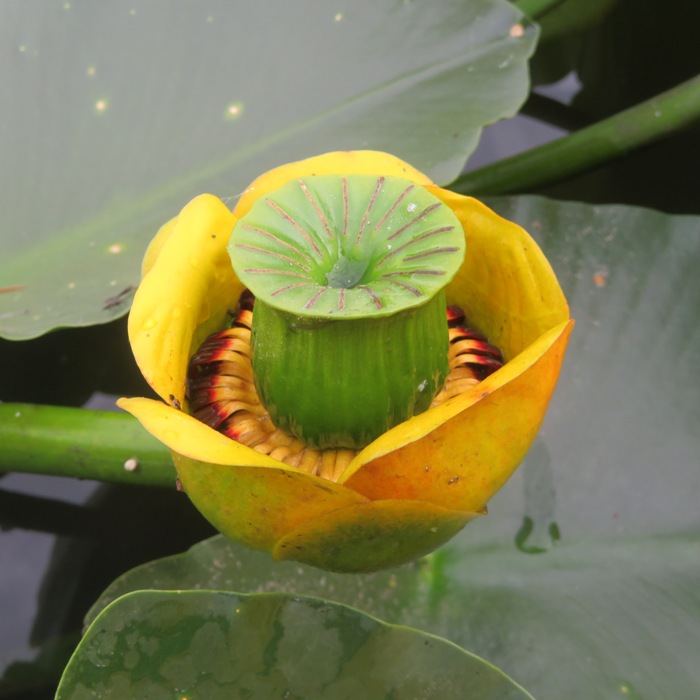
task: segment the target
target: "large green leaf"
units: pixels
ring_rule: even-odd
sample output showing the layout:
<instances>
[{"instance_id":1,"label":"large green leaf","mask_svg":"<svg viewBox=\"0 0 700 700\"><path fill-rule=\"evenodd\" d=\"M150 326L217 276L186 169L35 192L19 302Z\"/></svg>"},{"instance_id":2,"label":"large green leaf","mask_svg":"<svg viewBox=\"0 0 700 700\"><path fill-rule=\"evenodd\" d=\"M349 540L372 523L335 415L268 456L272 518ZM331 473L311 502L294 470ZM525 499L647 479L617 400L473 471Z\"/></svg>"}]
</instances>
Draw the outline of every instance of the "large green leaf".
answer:
<instances>
[{"instance_id":1,"label":"large green leaf","mask_svg":"<svg viewBox=\"0 0 700 700\"><path fill-rule=\"evenodd\" d=\"M138 277L139 261L156 228L200 191L211 191L231 201L259 174L273 166L330 150L371 148L395 153L441 182L453 180L476 145L482 126L515 113L528 92L527 60L535 45L537 30L504 0L436 1L431 3L359 0L343 8L320 0L236 3L138 0L130 4L86 2L47 3L28 0L0 7L0 49L5 58L0 100L4 106L0 150L4 176L1 190L3 256L0 265L0 335L16 339L34 337L54 327L99 324L126 312Z\"/></svg>"},{"instance_id":2,"label":"large green leaf","mask_svg":"<svg viewBox=\"0 0 700 700\"><path fill-rule=\"evenodd\" d=\"M491 665L444 640L409 628L389 625L347 607L321 600L284 595L247 596L214 591L141 592L122 597L106 609L88 630L66 670L57 693L57 700L194 697L210 700L243 698L318 699L364 698L368 700L401 699L447 700L468 697L472 700L525 700L532 697Z\"/></svg>"},{"instance_id":3,"label":"large green leaf","mask_svg":"<svg viewBox=\"0 0 700 700\"><path fill-rule=\"evenodd\" d=\"M697 512L700 493L700 385L696 380L700 357L700 217L665 215L639 208L562 203L534 197L492 200L498 211L523 223L538 239L556 269L577 320L560 382L541 434L521 469L490 505L490 515L475 522L447 546L418 564L367 576L332 575L291 563L273 563L267 555L252 552L216 537L184 555L147 564L115 582L90 617L117 596L133 589L199 587L255 592L288 591L317 595L353 605L391 622L407 624L444 636L504 669L541 700L608 698L660 698L696 700L700 686L700 519Z\"/></svg>"},{"instance_id":4,"label":"large green leaf","mask_svg":"<svg viewBox=\"0 0 700 700\"><path fill-rule=\"evenodd\" d=\"M105 604L128 591L151 588L207 588L261 592L294 592L318 596L349 604L394 623L410 625L445 637L498 665L541 700L608 698L672 698L676 700L695 700L700 683L700 672L695 664L700 641L700 543L697 532L677 535L563 541L553 548L540 539L541 555L532 555L516 547L513 540L479 546L473 529L419 563L386 572L352 576L322 572L295 563L273 563L267 555L247 550L219 536L194 547L190 552L143 565L117 580L87 618L90 622Z\"/></svg>"}]
</instances>

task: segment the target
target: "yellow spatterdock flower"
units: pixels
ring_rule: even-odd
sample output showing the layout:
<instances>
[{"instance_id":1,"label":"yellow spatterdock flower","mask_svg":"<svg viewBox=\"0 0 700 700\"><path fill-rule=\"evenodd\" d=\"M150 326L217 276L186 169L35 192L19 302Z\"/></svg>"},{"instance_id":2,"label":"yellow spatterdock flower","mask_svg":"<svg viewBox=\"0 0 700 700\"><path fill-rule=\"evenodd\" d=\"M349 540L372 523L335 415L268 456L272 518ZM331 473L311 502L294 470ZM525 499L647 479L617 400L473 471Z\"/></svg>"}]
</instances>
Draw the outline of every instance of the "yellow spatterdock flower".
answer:
<instances>
[{"instance_id":1,"label":"yellow spatterdock flower","mask_svg":"<svg viewBox=\"0 0 700 700\"><path fill-rule=\"evenodd\" d=\"M409 165L388 154L364 151L331 153L275 168L250 184L232 213L211 194L197 197L159 231L144 259L142 280L129 319L130 340L139 368L164 402L143 398L120 399L119 405L137 417L146 429L170 448L181 485L201 512L224 534L251 547L270 551L276 559L292 559L336 571L368 571L404 563L440 546L486 509L487 502L506 482L534 441L555 386L573 322L551 266L529 234L476 200L442 189ZM276 458L289 450L246 446L192 416L187 393L188 366L207 336L231 325L230 313L247 285L256 293L252 369L265 408L253 408L253 417L294 443L335 467L305 470L302 457ZM421 337L430 335L435 314L444 314L444 304L459 304L472 324L502 351L505 364L480 382L441 402L425 403L421 395L428 383L431 399L445 380L447 334L424 347ZM346 369L347 357L328 370L347 346L356 348L364 363L378 361L363 377ZM308 345L310 358L321 356L326 345L328 366L295 361ZM300 374L285 376L285 342ZM386 325L399 323L395 342L385 339ZM417 333L410 324L416 313L424 325ZM347 415L347 430L335 419ZM395 395L411 406L396 406ZM375 393L367 391L376 377Z\"/></svg>"}]
</instances>

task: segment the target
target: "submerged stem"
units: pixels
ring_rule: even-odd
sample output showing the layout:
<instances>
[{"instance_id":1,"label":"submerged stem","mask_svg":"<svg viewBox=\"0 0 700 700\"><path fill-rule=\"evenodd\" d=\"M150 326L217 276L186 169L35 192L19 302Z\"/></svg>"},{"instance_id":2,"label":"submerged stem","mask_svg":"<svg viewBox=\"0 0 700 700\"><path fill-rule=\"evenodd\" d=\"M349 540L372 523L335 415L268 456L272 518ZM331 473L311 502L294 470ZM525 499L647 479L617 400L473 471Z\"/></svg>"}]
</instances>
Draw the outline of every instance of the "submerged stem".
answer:
<instances>
[{"instance_id":1,"label":"submerged stem","mask_svg":"<svg viewBox=\"0 0 700 700\"><path fill-rule=\"evenodd\" d=\"M544 145L465 174L450 185L450 189L464 194L505 194L530 190L571 177L626 155L700 121L700 75L642 103L574 133Z\"/></svg>"}]
</instances>

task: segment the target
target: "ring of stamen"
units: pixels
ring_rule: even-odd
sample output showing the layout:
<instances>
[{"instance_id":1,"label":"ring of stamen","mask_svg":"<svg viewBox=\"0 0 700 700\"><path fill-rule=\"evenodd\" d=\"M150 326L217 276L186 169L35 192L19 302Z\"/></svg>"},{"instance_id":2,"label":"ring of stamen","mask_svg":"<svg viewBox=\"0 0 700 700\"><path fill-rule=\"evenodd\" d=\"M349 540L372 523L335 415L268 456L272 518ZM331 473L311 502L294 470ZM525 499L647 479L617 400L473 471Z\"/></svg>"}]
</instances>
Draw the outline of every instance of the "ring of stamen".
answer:
<instances>
[{"instance_id":1,"label":"ring of stamen","mask_svg":"<svg viewBox=\"0 0 700 700\"><path fill-rule=\"evenodd\" d=\"M333 481L337 480L359 450L345 449L312 449L299 440L276 427L261 402L255 387L250 354L250 337L253 318L253 299L249 292L244 292L230 328L210 335L202 344L190 361L188 372L188 396L190 412L195 418L244 445L289 465ZM450 341L448 355L450 370L443 387L430 406L435 407L473 387L505 364L500 351L477 332L467 326L461 307L451 306L447 310L447 322Z\"/></svg>"}]
</instances>

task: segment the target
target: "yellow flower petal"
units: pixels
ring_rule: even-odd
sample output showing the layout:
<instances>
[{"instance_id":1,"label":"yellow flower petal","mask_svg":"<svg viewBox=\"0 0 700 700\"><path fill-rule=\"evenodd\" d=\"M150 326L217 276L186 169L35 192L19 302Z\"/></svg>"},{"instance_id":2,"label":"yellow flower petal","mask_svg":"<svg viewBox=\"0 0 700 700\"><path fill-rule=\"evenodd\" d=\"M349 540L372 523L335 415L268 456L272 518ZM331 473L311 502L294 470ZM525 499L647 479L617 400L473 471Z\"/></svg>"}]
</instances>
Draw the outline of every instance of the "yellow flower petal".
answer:
<instances>
[{"instance_id":1,"label":"yellow flower petal","mask_svg":"<svg viewBox=\"0 0 700 700\"><path fill-rule=\"evenodd\" d=\"M135 358L146 380L163 399L171 403L175 401L184 406L186 369L190 357L208 334L222 327L229 307L235 304L243 287L234 275L227 250L227 244L235 219L219 199L211 195L201 195L190 202L174 220L161 229L158 242L149 256L149 269L137 291L129 318L129 337Z\"/></svg>"},{"instance_id":2,"label":"yellow flower petal","mask_svg":"<svg viewBox=\"0 0 700 700\"><path fill-rule=\"evenodd\" d=\"M157 401L145 398L122 399L117 400L118 406L135 416L150 433L173 451L190 458L218 465L236 465L243 464L251 466L285 468L289 468L282 463L266 455L261 454L229 438L183 412Z\"/></svg>"},{"instance_id":3,"label":"yellow flower petal","mask_svg":"<svg viewBox=\"0 0 700 700\"><path fill-rule=\"evenodd\" d=\"M448 300L463 307L470 323L486 334L503 352L508 364L468 391L388 431L358 454L338 481L374 500L388 497L424 500L456 510L479 511L503 485L526 454L540 426L556 383L571 329L568 306L553 271L537 244L521 227L502 218L476 200L434 187L427 188L455 211L465 230L467 249L465 262L448 289Z\"/></svg>"},{"instance_id":4,"label":"yellow flower petal","mask_svg":"<svg viewBox=\"0 0 700 700\"><path fill-rule=\"evenodd\" d=\"M353 505L307 521L281 539L271 552L276 559L291 559L326 569L345 572L366 572L399 565L429 553L449 540L471 520L481 514L456 511L417 501L384 500Z\"/></svg>"},{"instance_id":5,"label":"yellow flower petal","mask_svg":"<svg viewBox=\"0 0 700 700\"><path fill-rule=\"evenodd\" d=\"M239 200L233 212L237 218L241 218L247 213L258 198L281 187L294 179L314 175L369 175L402 177L422 185L433 185L432 181L427 176L393 155L375 151L341 151L333 152L291 163L272 169L256 179L245 191Z\"/></svg>"},{"instance_id":6,"label":"yellow flower petal","mask_svg":"<svg viewBox=\"0 0 700 700\"><path fill-rule=\"evenodd\" d=\"M573 322L567 321L548 331L517 357L472 389L390 430L365 448L348 467L339 482L373 500L389 498L427 501L450 509L473 512L482 510L490 498L501 488L524 457L537 434L556 383Z\"/></svg>"},{"instance_id":7,"label":"yellow flower petal","mask_svg":"<svg viewBox=\"0 0 700 700\"><path fill-rule=\"evenodd\" d=\"M488 337L489 341L501 349L506 360L513 358L543 334L569 318L568 305L549 262L533 239L520 226L501 217L477 200L435 187L427 187L430 191L452 209L463 225L467 244L467 252L463 266L448 287L448 303L457 303L464 309L470 323Z\"/></svg>"},{"instance_id":8,"label":"yellow flower petal","mask_svg":"<svg viewBox=\"0 0 700 700\"><path fill-rule=\"evenodd\" d=\"M361 495L334 483L282 465L278 468L252 466L248 464L238 465L220 465L194 460L173 452L173 458L181 484L202 514L219 530L233 539L253 548L270 551L280 539L309 521L314 521L336 510L367 501Z\"/></svg>"},{"instance_id":9,"label":"yellow flower petal","mask_svg":"<svg viewBox=\"0 0 700 700\"><path fill-rule=\"evenodd\" d=\"M171 449L180 480L197 507L223 533L250 546L272 551L275 557L297 559L320 567L346 571L365 571L403 563L441 545L481 511L523 458L537 433L556 382L571 328L568 307L549 263L530 236L518 226L503 219L477 201L434 186L427 176L389 154L368 151L331 153L283 166L261 176L245 191L232 215L220 201L207 194L195 199L159 231L144 259L143 279L132 308L129 330L134 353L146 379L167 402L184 407L186 368L190 357L207 335L225 325L227 310L235 304L242 289L230 263L226 245L237 216L243 216L257 199L296 178L317 174L362 174L406 177L428 188L454 211L465 228L467 259L448 289L448 301L464 307L468 320L502 349L508 363L480 384L385 433L357 455L336 483L315 477L241 445L176 409L148 399L123 399L118 404L135 415L147 429Z\"/></svg>"},{"instance_id":10,"label":"yellow flower petal","mask_svg":"<svg viewBox=\"0 0 700 700\"><path fill-rule=\"evenodd\" d=\"M202 514L224 534L251 547L269 550L283 537L309 520L317 519L336 510L367 501L364 497L339 485L295 469L233 441L186 414L157 401L143 398L119 399L118 405L133 414L149 432L171 449L180 482Z\"/></svg>"},{"instance_id":11,"label":"yellow flower petal","mask_svg":"<svg viewBox=\"0 0 700 700\"><path fill-rule=\"evenodd\" d=\"M150 243L142 260L141 273L142 279L148 273L155 263L165 242L169 237L175 228L177 221L177 217L175 217L162 225Z\"/></svg>"}]
</instances>

